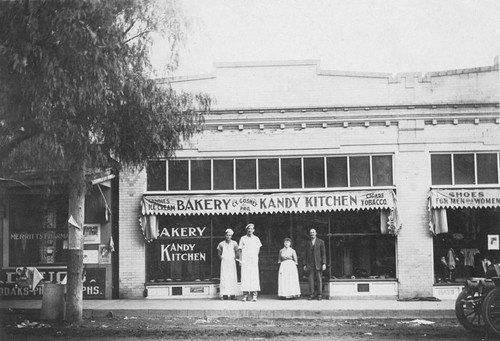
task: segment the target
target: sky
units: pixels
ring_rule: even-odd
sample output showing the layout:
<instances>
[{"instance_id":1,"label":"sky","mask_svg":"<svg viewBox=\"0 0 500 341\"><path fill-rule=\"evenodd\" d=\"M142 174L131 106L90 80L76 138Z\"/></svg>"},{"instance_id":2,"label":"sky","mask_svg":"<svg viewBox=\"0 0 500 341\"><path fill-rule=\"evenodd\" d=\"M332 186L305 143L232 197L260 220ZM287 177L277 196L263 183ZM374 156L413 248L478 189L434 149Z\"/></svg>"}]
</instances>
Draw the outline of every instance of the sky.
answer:
<instances>
[{"instance_id":1,"label":"sky","mask_svg":"<svg viewBox=\"0 0 500 341\"><path fill-rule=\"evenodd\" d=\"M500 0L241 0L178 0L189 23L186 42L181 51L179 68L174 75L181 76L213 73L213 64L223 62L317 60L322 69L330 70L395 73L400 72L422 72L466 68L493 65L494 56L500 55ZM153 65L160 69L163 59L160 47L153 56Z\"/></svg>"}]
</instances>

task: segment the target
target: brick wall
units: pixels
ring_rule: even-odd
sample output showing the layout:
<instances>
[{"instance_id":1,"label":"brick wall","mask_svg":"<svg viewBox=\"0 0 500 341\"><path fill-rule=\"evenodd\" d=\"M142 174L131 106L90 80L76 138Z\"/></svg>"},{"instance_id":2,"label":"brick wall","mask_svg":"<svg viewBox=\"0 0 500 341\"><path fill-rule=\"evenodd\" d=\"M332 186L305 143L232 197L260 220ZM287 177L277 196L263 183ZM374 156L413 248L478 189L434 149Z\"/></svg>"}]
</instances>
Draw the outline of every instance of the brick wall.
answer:
<instances>
[{"instance_id":1,"label":"brick wall","mask_svg":"<svg viewBox=\"0 0 500 341\"><path fill-rule=\"evenodd\" d=\"M497 102L499 94L498 71L498 62L496 58L494 65L485 67L424 73L400 73L396 74L321 70L317 61L305 61L265 63L230 63L216 64L214 73L209 75L160 80L160 82L170 82L174 89L190 92L202 92L210 94L215 100L213 104L214 109L278 108L336 106L353 106L362 105L367 106L397 104L401 105L476 102Z\"/></svg>"},{"instance_id":2,"label":"brick wall","mask_svg":"<svg viewBox=\"0 0 500 341\"><path fill-rule=\"evenodd\" d=\"M430 159L427 152L408 152L398 152L395 157L396 170L395 177L397 188L398 209L403 225L397 239L397 258L398 278L400 283L399 290L400 299L417 296L432 296L433 272L433 240L428 229L427 197L430 184Z\"/></svg>"},{"instance_id":3,"label":"brick wall","mask_svg":"<svg viewBox=\"0 0 500 341\"><path fill-rule=\"evenodd\" d=\"M118 248L120 264L119 265L119 286L120 298L131 298L142 297L144 288L145 276L146 269L145 264L145 241L139 224L140 204L140 200L143 194L146 190L146 176L145 171L138 173L124 171L120 173L119 190L119 241Z\"/></svg>"}]
</instances>

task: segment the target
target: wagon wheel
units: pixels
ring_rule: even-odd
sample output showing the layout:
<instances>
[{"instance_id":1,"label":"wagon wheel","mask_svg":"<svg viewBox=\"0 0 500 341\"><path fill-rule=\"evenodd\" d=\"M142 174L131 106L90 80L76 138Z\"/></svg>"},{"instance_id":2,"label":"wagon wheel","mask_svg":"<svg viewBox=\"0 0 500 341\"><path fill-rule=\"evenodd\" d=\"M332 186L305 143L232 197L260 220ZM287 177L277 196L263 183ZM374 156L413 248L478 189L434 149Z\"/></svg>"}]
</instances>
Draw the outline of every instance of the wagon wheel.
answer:
<instances>
[{"instance_id":1,"label":"wagon wheel","mask_svg":"<svg viewBox=\"0 0 500 341\"><path fill-rule=\"evenodd\" d=\"M477 291L473 292L468 292L465 288L458 296L455 303L455 310L456 316L460 324L466 329L472 331L480 331L482 326L484 326L484 320L481 315L482 315L481 306L482 306L483 296L480 296Z\"/></svg>"},{"instance_id":2,"label":"wagon wheel","mask_svg":"<svg viewBox=\"0 0 500 341\"><path fill-rule=\"evenodd\" d=\"M498 335L500 335L500 287L497 287L490 291L486 296L483 302L483 312L485 323L490 331L494 332Z\"/></svg>"}]
</instances>

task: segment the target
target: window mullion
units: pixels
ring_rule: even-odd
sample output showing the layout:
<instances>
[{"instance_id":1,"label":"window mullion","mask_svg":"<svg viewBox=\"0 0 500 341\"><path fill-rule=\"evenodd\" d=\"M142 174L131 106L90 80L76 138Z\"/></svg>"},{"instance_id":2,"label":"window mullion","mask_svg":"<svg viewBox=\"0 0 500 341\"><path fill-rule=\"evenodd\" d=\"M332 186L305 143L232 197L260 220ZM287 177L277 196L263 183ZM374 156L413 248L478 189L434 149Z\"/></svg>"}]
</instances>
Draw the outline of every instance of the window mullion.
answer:
<instances>
[{"instance_id":1,"label":"window mullion","mask_svg":"<svg viewBox=\"0 0 500 341\"><path fill-rule=\"evenodd\" d=\"M235 190L236 188L236 159L233 159L233 186L232 190Z\"/></svg>"},{"instance_id":2,"label":"window mullion","mask_svg":"<svg viewBox=\"0 0 500 341\"><path fill-rule=\"evenodd\" d=\"M369 155L369 164L370 180L370 187L373 187L373 168L372 155Z\"/></svg>"},{"instance_id":3,"label":"window mullion","mask_svg":"<svg viewBox=\"0 0 500 341\"><path fill-rule=\"evenodd\" d=\"M192 160L188 160L188 170L187 168L188 176L188 190L191 190L191 164Z\"/></svg>"},{"instance_id":4,"label":"window mullion","mask_svg":"<svg viewBox=\"0 0 500 341\"><path fill-rule=\"evenodd\" d=\"M325 155L323 158L324 174L324 188L327 188L328 187L327 178L328 180L327 169L327 159Z\"/></svg>"},{"instance_id":5,"label":"window mullion","mask_svg":"<svg viewBox=\"0 0 500 341\"><path fill-rule=\"evenodd\" d=\"M165 174L166 180L166 191L169 191L169 164L170 164L168 160L164 161L166 162L166 170Z\"/></svg>"},{"instance_id":6,"label":"window mullion","mask_svg":"<svg viewBox=\"0 0 500 341\"><path fill-rule=\"evenodd\" d=\"M214 172L213 161L215 160L211 159L210 160L210 179L211 183L210 186L211 190L214 190Z\"/></svg>"},{"instance_id":7,"label":"window mullion","mask_svg":"<svg viewBox=\"0 0 500 341\"><path fill-rule=\"evenodd\" d=\"M259 160L258 158L254 160L256 160L256 189L260 189L259 176Z\"/></svg>"},{"instance_id":8,"label":"window mullion","mask_svg":"<svg viewBox=\"0 0 500 341\"><path fill-rule=\"evenodd\" d=\"M452 185L455 185L455 181L454 164L454 154L452 153L450 158L451 162L451 175Z\"/></svg>"},{"instance_id":9,"label":"window mullion","mask_svg":"<svg viewBox=\"0 0 500 341\"><path fill-rule=\"evenodd\" d=\"M477 161L477 153L474 153L474 184L477 185L478 183L478 178Z\"/></svg>"},{"instance_id":10,"label":"window mullion","mask_svg":"<svg viewBox=\"0 0 500 341\"><path fill-rule=\"evenodd\" d=\"M300 158L301 162L301 187L302 189L305 188L304 170L304 158L302 157Z\"/></svg>"},{"instance_id":11,"label":"window mullion","mask_svg":"<svg viewBox=\"0 0 500 341\"><path fill-rule=\"evenodd\" d=\"M347 186L350 187L351 187L350 174L350 158L351 157L347 156Z\"/></svg>"},{"instance_id":12,"label":"window mullion","mask_svg":"<svg viewBox=\"0 0 500 341\"><path fill-rule=\"evenodd\" d=\"M282 187L282 177L281 162L281 158L278 158L278 169L279 185L279 189L283 188Z\"/></svg>"}]
</instances>

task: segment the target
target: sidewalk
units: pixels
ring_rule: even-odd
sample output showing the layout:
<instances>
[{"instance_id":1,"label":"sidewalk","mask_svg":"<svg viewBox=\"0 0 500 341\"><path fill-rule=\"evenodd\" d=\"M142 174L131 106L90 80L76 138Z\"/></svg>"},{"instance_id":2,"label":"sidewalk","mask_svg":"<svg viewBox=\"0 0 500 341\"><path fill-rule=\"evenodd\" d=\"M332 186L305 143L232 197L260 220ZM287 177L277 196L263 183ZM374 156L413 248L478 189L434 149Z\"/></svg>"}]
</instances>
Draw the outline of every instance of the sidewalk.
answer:
<instances>
[{"instance_id":1,"label":"sidewalk","mask_svg":"<svg viewBox=\"0 0 500 341\"><path fill-rule=\"evenodd\" d=\"M262 295L257 302L223 301L215 299L186 299L172 300L150 299L83 300L85 317L98 317L107 316L110 312L115 316L158 316L212 318L223 317L294 318L327 318L346 319L369 318L423 319L428 318L456 318L454 308L455 300L431 301L363 300L335 300L309 301L305 298L294 300L279 300L274 296L266 296ZM39 314L43 300L2 300L0 304L0 317L5 314L25 314L35 318Z\"/></svg>"}]
</instances>

